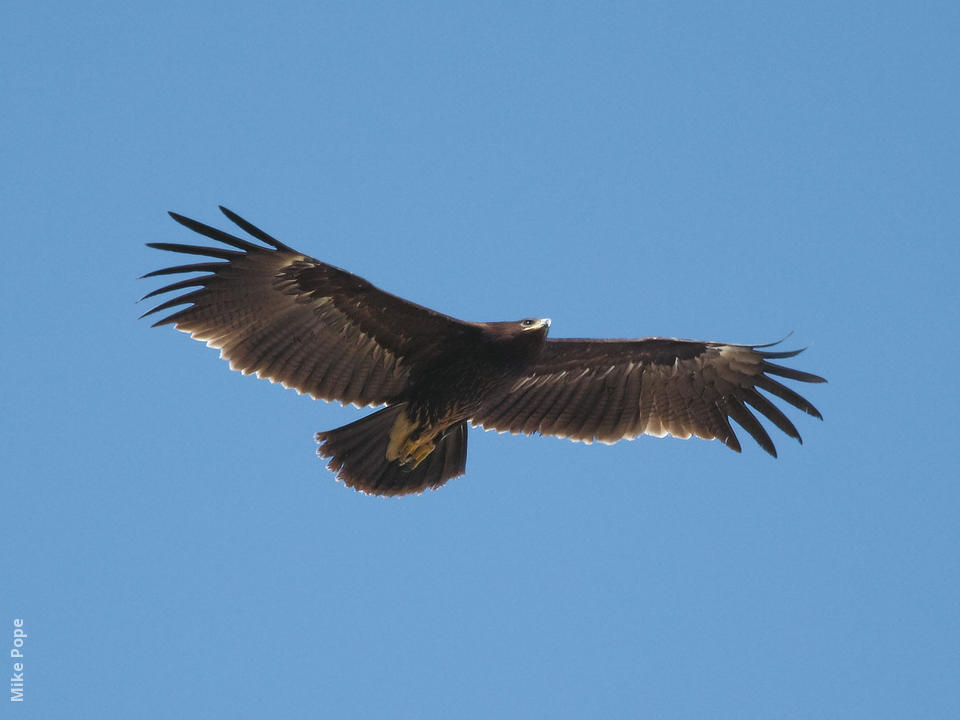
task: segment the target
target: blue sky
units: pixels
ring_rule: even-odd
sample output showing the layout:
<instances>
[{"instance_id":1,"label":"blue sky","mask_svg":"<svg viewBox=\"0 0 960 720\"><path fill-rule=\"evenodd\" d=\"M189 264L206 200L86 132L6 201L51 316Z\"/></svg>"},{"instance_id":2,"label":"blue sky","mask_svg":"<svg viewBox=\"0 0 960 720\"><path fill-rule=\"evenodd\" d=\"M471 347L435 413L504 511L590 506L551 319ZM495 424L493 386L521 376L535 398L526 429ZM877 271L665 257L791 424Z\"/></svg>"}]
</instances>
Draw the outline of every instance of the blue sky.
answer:
<instances>
[{"instance_id":1,"label":"blue sky","mask_svg":"<svg viewBox=\"0 0 960 720\"><path fill-rule=\"evenodd\" d=\"M0 9L4 250L1 483L5 519L0 567L0 644L7 657L16 617L25 620L25 703L4 707L4 717L370 717L947 718L960 716L960 490L955 463L960 249L960 11L955 3L727 3L185 3L7 3ZM215 352L168 328L151 330L135 300L159 285L136 278L171 261L143 243L192 241L167 209L223 226L216 204L225 204L306 253L351 270L392 292L467 320L551 316L553 337L662 335L741 342L787 341L809 349L794 364L831 382L803 389L825 422L791 412L805 445L778 436L779 461L749 443L740 456L715 443L645 438L611 447L471 431L467 474L437 492L400 499L366 498L338 484L314 454L313 432L352 422L361 412L319 402L230 371Z\"/></svg>"}]
</instances>

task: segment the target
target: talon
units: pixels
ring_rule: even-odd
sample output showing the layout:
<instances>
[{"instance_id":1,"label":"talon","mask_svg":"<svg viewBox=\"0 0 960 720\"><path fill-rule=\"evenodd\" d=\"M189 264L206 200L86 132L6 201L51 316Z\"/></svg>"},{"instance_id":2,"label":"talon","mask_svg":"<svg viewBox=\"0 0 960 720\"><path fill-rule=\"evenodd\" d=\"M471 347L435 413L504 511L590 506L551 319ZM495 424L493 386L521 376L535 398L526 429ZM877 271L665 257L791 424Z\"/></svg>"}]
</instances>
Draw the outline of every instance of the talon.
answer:
<instances>
[{"instance_id":1,"label":"talon","mask_svg":"<svg viewBox=\"0 0 960 720\"><path fill-rule=\"evenodd\" d=\"M395 461L407 469L412 470L421 464L434 450L436 445L432 438L436 433L436 429L429 426L419 426L404 413L397 418L392 427L386 452L386 460Z\"/></svg>"},{"instance_id":2,"label":"talon","mask_svg":"<svg viewBox=\"0 0 960 720\"><path fill-rule=\"evenodd\" d=\"M411 467L415 468L420 464L432 453L435 448L435 444L433 442L429 442L420 445L414 448L408 458L408 462L412 461Z\"/></svg>"}]
</instances>

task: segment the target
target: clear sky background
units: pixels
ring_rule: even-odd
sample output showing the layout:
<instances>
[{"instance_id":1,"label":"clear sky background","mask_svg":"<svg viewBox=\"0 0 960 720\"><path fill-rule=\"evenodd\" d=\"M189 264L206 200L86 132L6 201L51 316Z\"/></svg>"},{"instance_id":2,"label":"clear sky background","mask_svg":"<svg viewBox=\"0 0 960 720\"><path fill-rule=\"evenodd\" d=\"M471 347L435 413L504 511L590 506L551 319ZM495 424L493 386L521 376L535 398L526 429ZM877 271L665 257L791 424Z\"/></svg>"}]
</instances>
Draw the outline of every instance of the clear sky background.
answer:
<instances>
[{"instance_id":1,"label":"clear sky background","mask_svg":"<svg viewBox=\"0 0 960 720\"><path fill-rule=\"evenodd\" d=\"M2 702L4 718L344 717L957 718L960 714L960 487L956 461L960 206L960 8L956 3L194 3L4 2L0 15L3 281L0 595L0 657L8 658L15 617L25 622L25 704ZM553 337L662 335L741 342L775 341L810 347L794 364L831 381L802 389L826 420L791 412L805 443L778 435L779 461L745 440L741 456L712 441L643 438L611 447L471 431L468 473L437 492L394 500L362 496L336 483L314 453L313 433L355 421L361 411L319 402L228 370L215 352L168 328L151 330L135 300L161 284L137 277L172 261L143 243L196 240L164 214L169 209L225 227L216 205L225 204L306 253L356 272L389 291L468 320L551 316Z\"/></svg>"}]
</instances>

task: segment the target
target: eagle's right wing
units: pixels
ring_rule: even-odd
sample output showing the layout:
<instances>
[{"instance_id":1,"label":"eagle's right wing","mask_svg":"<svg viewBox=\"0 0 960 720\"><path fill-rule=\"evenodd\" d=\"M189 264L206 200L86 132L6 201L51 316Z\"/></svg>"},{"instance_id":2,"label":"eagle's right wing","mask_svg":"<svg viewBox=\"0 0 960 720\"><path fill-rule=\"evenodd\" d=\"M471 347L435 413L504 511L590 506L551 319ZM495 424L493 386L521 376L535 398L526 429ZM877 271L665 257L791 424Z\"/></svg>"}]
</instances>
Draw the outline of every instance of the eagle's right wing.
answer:
<instances>
[{"instance_id":1,"label":"eagle's right wing","mask_svg":"<svg viewBox=\"0 0 960 720\"><path fill-rule=\"evenodd\" d=\"M775 364L770 360L793 357L801 351L776 352L753 346L659 338L646 338L634 340L548 339L540 359L529 374L516 382L507 396L484 406L472 419L473 424L504 432L553 435L579 441L611 443L643 434L717 439L738 452L742 448L729 420L737 422L770 454L776 456L774 444L750 408L754 409L791 437L801 440L795 426L761 390L815 417L822 417L815 407L796 392L776 381L771 375L808 383L825 382L821 377Z\"/></svg>"}]
</instances>

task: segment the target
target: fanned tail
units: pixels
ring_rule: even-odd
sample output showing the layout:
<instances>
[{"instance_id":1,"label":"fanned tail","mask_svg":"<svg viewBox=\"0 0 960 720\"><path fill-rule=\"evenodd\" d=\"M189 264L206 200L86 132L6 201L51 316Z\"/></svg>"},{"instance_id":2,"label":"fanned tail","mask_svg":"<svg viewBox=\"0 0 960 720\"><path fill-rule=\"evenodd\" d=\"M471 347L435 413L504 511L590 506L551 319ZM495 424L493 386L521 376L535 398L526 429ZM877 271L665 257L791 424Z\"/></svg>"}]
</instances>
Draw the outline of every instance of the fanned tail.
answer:
<instances>
[{"instance_id":1,"label":"fanned tail","mask_svg":"<svg viewBox=\"0 0 960 720\"><path fill-rule=\"evenodd\" d=\"M405 466L386 457L391 431L398 416L406 407L402 404L385 408L348 425L330 431L317 433L318 455L329 458L328 468L348 486L365 493L380 495L403 495L440 487L448 480L465 473L467 446L467 423L462 422L449 428L435 439L436 449L416 467Z\"/></svg>"}]
</instances>

